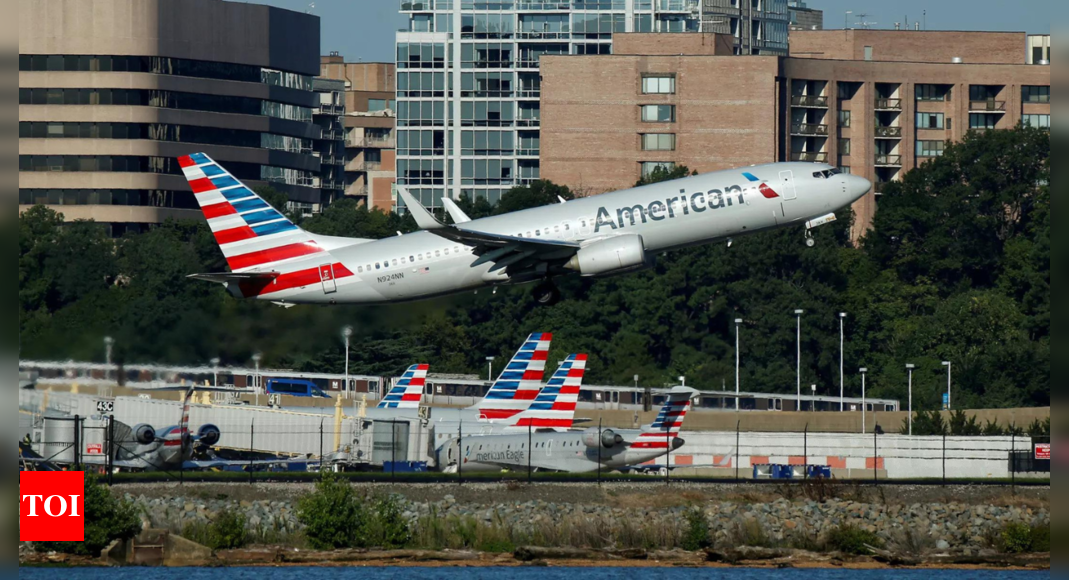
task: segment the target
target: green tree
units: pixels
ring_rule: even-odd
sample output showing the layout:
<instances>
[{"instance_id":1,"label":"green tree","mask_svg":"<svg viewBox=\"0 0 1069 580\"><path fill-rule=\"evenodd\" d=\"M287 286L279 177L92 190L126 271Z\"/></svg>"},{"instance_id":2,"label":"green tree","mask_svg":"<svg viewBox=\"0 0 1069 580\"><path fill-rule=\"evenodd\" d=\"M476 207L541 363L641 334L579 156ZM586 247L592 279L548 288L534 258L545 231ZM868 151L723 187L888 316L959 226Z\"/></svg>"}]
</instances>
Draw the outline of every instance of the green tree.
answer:
<instances>
[{"instance_id":1,"label":"green tree","mask_svg":"<svg viewBox=\"0 0 1069 580\"><path fill-rule=\"evenodd\" d=\"M298 504L297 520L305 526L305 533L312 547L319 550L330 550L357 547L362 546L362 539L358 536L367 524L368 515L365 503L348 482L333 474L327 473L317 484L314 492L301 498Z\"/></svg>"},{"instance_id":2,"label":"green tree","mask_svg":"<svg viewBox=\"0 0 1069 580\"><path fill-rule=\"evenodd\" d=\"M87 476L85 480L84 513L84 542L48 542L35 544L35 549L40 552L56 552L98 558L102 550L116 540L128 540L140 533L142 526L140 519L132 505L113 497L107 488L99 484L95 478Z\"/></svg>"}]
</instances>

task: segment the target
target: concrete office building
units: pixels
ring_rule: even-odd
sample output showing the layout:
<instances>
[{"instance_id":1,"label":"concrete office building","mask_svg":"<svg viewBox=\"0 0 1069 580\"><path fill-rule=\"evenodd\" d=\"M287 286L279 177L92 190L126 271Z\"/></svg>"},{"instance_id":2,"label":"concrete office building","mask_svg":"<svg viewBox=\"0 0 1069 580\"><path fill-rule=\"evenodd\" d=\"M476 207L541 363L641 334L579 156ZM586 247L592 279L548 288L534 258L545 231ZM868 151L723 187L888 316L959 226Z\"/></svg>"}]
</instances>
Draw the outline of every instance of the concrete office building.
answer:
<instances>
[{"instance_id":1,"label":"concrete office building","mask_svg":"<svg viewBox=\"0 0 1069 580\"><path fill-rule=\"evenodd\" d=\"M788 36L793 14L788 5L788 0L702 0L701 12L702 32L709 34L725 34L734 38L734 53L740 55L786 55L788 51Z\"/></svg>"},{"instance_id":2,"label":"concrete office building","mask_svg":"<svg viewBox=\"0 0 1069 580\"><path fill-rule=\"evenodd\" d=\"M311 121L316 101L311 79L318 73L319 18L260 5L209 0L21 0L19 7L19 210L42 203L61 211L68 220L92 219L109 225L117 235L171 218L200 219L200 213L175 158L197 151L208 153L253 187L270 183L299 204L320 204L320 192L314 185L322 165L311 152L322 131Z\"/></svg>"},{"instance_id":3,"label":"concrete office building","mask_svg":"<svg viewBox=\"0 0 1069 580\"><path fill-rule=\"evenodd\" d=\"M823 11L808 7L805 1L799 0L790 0L788 8L790 17L790 31L811 30L824 30L824 15Z\"/></svg>"},{"instance_id":4,"label":"concrete office building","mask_svg":"<svg viewBox=\"0 0 1069 580\"><path fill-rule=\"evenodd\" d=\"M541 77L538 60L545 55L610 55L615 32L695 32L700 29L702 4L699 0L504 0L489 2L437 0L400 1L400 10L410 18L408 30L397 34L397 179L427 207L441 207L442 196L484 198L495 204L508 189L539 179Z\"/></svg>"},{"instance_id":5,"label":"concrete office building","mask_svg":"<svg viewBox=\"0 0 1069 580\"><path fill-rule=\"evenodd\" d=\"M397 203L394 185L396 181L396 96L395 89L396 69L393 63L346 63L340 54L334 53L321 59L321 76L339 80L344 83L346 115L343 120L345 154L344 177L344 194L384 211L392 211Z\"/></svg>"},{"instance_id":6,"label":"concrete office building","mask_svg":"<svg viewBox=\"0 0 1069 580\"><path fill-rule=\"evenodd\" d=\"M969 130L1013 129L1019 122L1048 129L1050 125L1050 67L1025 65L1025 34L869 31L793 32L792 51L806 56L732 58L708 54L707 47L686 36L651 38L647 35L617 35L615 56L554 56L543 60L542 172L546 179L595 194L627 187L654 168L681 165L703 172L777 161L826 162L875 182L875 192L856 203L857 235L869 227L882 186L931 158L941 155L946 141L960 141Z\"/></svg>"},{"instance_id":7,"label":"concrete office building","mask_svg":"<svg viewBox=\"0 0 1069 580\"><path fill-rule=\"evenodd\" d=\"M319 99L313 109L313 120L321 131L321 138L316 141L314 155L320 159L321 171L315 184L322 192L322 206L328 205L344 195L345 177L344 171L345 161L345 135L343 123L345 112L345 82L317 77L313 81L313 89ZM306 215L320 211L323 208L306 205L301 207Z\"/></svg>"}]
</instances>

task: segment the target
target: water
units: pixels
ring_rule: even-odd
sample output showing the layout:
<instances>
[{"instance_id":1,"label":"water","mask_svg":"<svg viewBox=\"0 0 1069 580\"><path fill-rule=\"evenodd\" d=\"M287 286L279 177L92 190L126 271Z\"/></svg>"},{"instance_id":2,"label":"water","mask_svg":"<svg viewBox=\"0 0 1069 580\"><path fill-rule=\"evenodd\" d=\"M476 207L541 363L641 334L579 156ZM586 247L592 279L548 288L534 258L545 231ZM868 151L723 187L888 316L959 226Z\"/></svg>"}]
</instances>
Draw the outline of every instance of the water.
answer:
<instances>
[{"instance_id":1,"label":"water","mask_svg":"<svg viewBox=\"0 0 1069 580\"><path fill-rule=\"evenodd\" d=\"M893 570L871 571L841 570L773 570L727 569L591 568L572 569L566 568L225 568L167 569L45 569L19 568L19 580L143 580L147 577L153 580L355 580L393 580L397 578L417 577L421 580L575 580L577 576L600 580L729 580L739 580L767 576L780 580L927 580L937 575L942 580L1029 580L1050 579L1050 572L1045 572Z\"/></svg>"}]
</instances>

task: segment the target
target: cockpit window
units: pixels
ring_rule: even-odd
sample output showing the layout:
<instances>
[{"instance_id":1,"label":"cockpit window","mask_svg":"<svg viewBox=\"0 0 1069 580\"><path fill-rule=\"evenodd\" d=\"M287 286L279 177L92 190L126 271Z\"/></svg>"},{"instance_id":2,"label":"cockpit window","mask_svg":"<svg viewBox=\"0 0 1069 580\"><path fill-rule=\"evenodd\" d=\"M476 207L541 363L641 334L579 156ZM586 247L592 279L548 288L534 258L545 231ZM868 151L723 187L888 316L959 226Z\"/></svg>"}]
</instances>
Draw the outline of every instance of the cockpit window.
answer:
<instances>
[{"instance_id":1,"label":"cockpit window","mask_svg":"<svg viewBox=\"0 0 1069 580\"><path fill-rule=\"evenodd\" d=\"M819 179L828 179L836 175L839 175L843 172L837 168L832 169L813 173L813 177Z\"/></svg>"}]
</instances>

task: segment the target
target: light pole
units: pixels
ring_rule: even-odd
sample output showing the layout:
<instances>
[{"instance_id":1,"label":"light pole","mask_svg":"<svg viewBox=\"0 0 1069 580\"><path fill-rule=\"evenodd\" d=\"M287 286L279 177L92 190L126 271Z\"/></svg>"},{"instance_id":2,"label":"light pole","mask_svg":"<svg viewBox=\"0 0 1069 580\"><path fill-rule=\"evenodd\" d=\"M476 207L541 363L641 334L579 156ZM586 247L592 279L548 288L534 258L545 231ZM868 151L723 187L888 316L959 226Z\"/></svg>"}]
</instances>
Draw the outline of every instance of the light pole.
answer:
<instances>
[{"instance_id":1,"label":"light pole","mask_svg":"<svg viewBox=\"0 0 1069 580\"><path fill-rule=\"evenodd\" d=\"M680 382L680 385L684 387L686 386L685 380L686 382L686 378L685 376L681 376L677 378Z\"/></svg>"},{"instance_id":2,"label":"light pole","mask_svg":"<svg viewBox=\"0 0 1069 580\"><path fill-rule=\"evenodd\" d=\"M488 375L488 381L493 382L493 363L497 357L489 356L485 359L488 363L489 368Z\"/></svg>"},{"instance_id":3,"label":"light pole","mask_svg":"<svg viewBox=\"0 0 1069 580\"><path fill-rule=\"evenodd\" d=\"M952 363L949 361L945 361L941 364L947 368L947 411L952 411Z\"/></svg>"},{"instance_id":4,"label":"light pole","mask_svg":"<svg viewBox=\"0 0 1069 580\"><path fill-rule=\"evenodd\" d=\"M912 436L913 432L913 372L916 367L914 364L907 364L906 366L909 377L909 386L908 405L909 435Z\"/></svg>"},{"instance_id":5,"label":"light pole","mask_svg":"<svg viewBox=\"0 0 1069 580\"><path fill-rule=\"evenodd\" d=\"M861 368L860 371L862 379L862 434L867 433L867 408L866 385L866 375L869 369L865 368Z\"/></svg>"},{"instance_id":6,"label":"light pole","mask_svg":"<svg viewBox=\"0 0 1069 580\"><path fill-rule=\"evenodd\" d=\"M853 13L853 11L846 11L844 21L844 30L848 30L849 28L849 18Z\"/></svg>"},{"instance_id":7,"label":"light pole","mask_svg":"<svg viewBox=\"0 0 1069 580\"><path fill-rule=\"evenodd\" d=\"M219 370L218 368L221 361L219 358L214 358L210 360L210 362L213 368L214 382L213 386L218 387L219 385L218 376Z\"/></svg>"},{"instance_id":8,"label":"light pole","mask_svg":"<svg viewBox=\"0 0 1069 580\"><path fill-rule=\"evenodd\" d=\"M841 334L840 356L840 412L845 412L845 325L846 313L839 313Z\"/></svg>"},{"instance_id":9,"label":"light pole","mask_svg":"<svg viewBox=\"0 0 1069 580\"><path fill-rule=\"evenodd\" d=\"M740 344L740 328L743 321L742 319L735 319L736 333L736 412L741 411L741 404L740 400L741 396L741 367Z\"/></svg>"},{"instance_id":10,"label":"light pole","mask_svg":"<svg viewBox=\"0 0 1069 580\"><path fill-rule=\"evenodd\" d=\"M353 334L353 329L351 326L347 326L342 329L342 334L345 350L345 355L344 384L342 390L343 396L349 396L349 368L350 346L351 338Z\"/></svg>"},{"instance_id":11,"label":"light pole","mask_svg":"<svg viewBox=\"0 0 1069 580\"><path fill-rule=\"evenodd\" d=\"M816 402L817 392L817 384L813 384L811 387L812 396L811 407L811 412L816 412L816 406L817 400Z\"/></svg>"},{"instance_id":12,"label":"light pole","mask_svg":"<svg viewBox=\"0 0 1069 580\"><path fill-rule=\"evenodd\" d=\"M794 311L797 318L797 393L798 399L797 406L797 410L801 412L802 402L801 373L801 318L805 311L800 309Z\"/></svg>"},{"instance_id":13,"label":"light pole","mask_svg":"<svg viewBox=\"0 0 1069 580\"><path fill-rule=\"evenodd\" d=\"M106 351L106 374L105 379L110 379L112 370L112 360L114 341L112 337L109 336L104 338L104 342Z\"/></svg>"}]
</instances>

